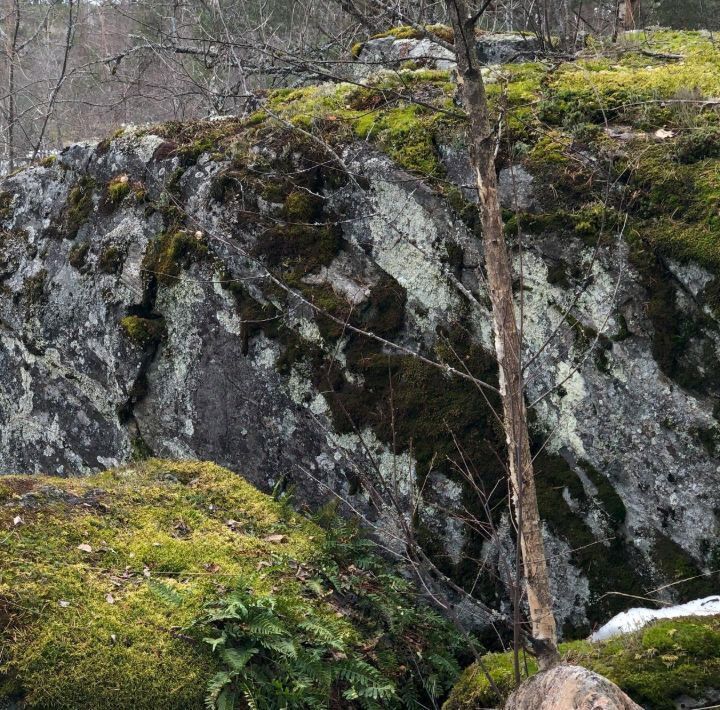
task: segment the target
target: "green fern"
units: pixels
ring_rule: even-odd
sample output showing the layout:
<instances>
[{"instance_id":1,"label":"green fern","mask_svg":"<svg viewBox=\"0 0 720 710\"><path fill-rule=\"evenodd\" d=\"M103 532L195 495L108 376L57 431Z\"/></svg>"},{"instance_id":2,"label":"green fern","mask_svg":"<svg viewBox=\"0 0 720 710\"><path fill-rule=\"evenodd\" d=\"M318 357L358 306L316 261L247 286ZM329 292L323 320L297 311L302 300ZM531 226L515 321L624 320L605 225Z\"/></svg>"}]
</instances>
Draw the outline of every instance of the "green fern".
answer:
<instances>
[{"instance_id":1,"label":"green fern","mask_svg":"<svg viewBox=\"0 0 720 710\"><path fill-rule=\"evenodd\" d=\"M416 591L404 578L392 573L385 562L373 553L373 544L357 535L357 527L335 520L328 527L325 553L298 586L270 593L254 593L251 580L240 580L224 597L208 605L204 616L195 623L207 632L205 640L219 658L223 669L208 684L207 707L213 710L284 708L302 710L323 710L339 706L367 710L436 708L459 674L458 658L466 643L443 618L423 604L417 604Z\"/></svg>"},{"instance_id":2,"label":"green fern","mask_svg":"<svg viewBox=\"0 0 720 710\"><path fill-rule=\"evenodd\" d=\"M150 578L146 582L150 590L163 601L169 605L173 606L177 606L181 604L183 600L183 595L171 586L158 580Z\"/></svg>"}]
</instances>

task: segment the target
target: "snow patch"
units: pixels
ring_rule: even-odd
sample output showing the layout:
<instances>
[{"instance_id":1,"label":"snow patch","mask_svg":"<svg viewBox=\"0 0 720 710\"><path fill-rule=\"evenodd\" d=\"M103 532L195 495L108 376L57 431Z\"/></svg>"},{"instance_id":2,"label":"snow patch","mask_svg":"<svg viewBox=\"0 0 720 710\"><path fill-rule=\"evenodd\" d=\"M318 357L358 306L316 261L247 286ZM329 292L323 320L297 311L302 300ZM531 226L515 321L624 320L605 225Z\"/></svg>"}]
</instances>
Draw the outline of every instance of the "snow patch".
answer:
<instances>
[{"instance_id":1,"label":"snow patch","mask_svg":"<svg viewBox=\"0 0 720 710\"><path fill-rule=\"evenodd\" d=\"M720 615L720 596L716 595L696 600L683 604L659 609L633 608L617 615L590 636L589 641L602 641L623 634L633 632L658 619L677 618L693 616L709 616Z\"/></svg>"}]
</instances>

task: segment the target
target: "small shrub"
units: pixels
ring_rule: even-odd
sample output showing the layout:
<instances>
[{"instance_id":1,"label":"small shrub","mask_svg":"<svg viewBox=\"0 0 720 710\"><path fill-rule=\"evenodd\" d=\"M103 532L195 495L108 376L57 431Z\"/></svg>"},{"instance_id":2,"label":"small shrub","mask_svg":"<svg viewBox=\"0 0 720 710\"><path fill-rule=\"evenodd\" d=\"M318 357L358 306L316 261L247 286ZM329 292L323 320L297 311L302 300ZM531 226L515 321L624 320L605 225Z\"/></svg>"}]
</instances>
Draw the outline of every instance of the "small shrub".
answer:
<instances>
[{"instance_id":1,"label":"small shrub","mask_svg":"<svg viewBox=\"0 0 720 710\"><path fill-rule=\"evenodd\" d=\"M685 164L691 164L705 159L716 158L720 158L720 128L714 127L710 127L691 131L681 136L678 140L676 146L676 156L678 161Z\"/></svg>"}]
</instances>

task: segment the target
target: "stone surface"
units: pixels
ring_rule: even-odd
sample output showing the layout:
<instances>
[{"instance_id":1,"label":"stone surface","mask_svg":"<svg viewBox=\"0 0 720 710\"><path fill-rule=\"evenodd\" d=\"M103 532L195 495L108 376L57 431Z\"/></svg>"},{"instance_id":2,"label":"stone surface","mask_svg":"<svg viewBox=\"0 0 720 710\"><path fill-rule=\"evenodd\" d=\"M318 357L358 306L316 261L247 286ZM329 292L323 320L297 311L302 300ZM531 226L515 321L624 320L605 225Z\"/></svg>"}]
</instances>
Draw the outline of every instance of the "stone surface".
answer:
<instances>
[{"instance_id":1,"label":"stone surface","mask_svg":"<svg viewBox=\"0 0 720 710\"><path fill-rule=\"evenodd\" d=\"M560 665L550 670L539 674L524 682L519 689L512 694L505 705L505 710L641 710L641 708L616 686L601 676L582 667L569 665Z\"/></svg>"},{"instance_id":2,"label":"stone surface","mask_svg":"<svg viewBox=\"0 0 720 710\"><path fill-rule=\"evenodd\" d=\"M413 62L420 66L443 70L455 68L454 56L451 51L434 42L429 38L411 39L399 39L391 36L368 40L363 46L354 69L356 76L362 77L369 76L380 68L396 70L407 62ZM484 34L478 36L477 45L481 62L488 65L496 65L516 62L531 61L535 58L539 50L538 41L533 37L509 33L507 34Z\"/></svg>"},{"instance_id":3,"label":"stone surface","mask_svg":"<svg viewBox=\"0 0 720 710\"><path fill-rule=\"evenodd\" d=\"M222 286L218 262L232 271L260 303L267 277L251 255L258 245L259 231L238 220L239 202L214 199L215 180L230 164L203 154L192 166L162 152L163 138L131 130L105 148L81 144L65 151L54 166L30 168L2 181L0 191L13 193L12 213L2 224L0 323L0 471L76 475L108 468L148 449L159 456L209 459L244 473L263 489L292 488L300 502L316 507L334 494L352 500L394 547L394 515L357 486L358 467L376 467L394 479L408 504L417 494L416 461L411 450L398 451L371 431L337 431L326 390L302 362L281 367L287 344L245 324L230 291ZM663 580L653 552L660 534L701 567L707 564L718 529L720 461L706 441L717 433L711 390L691 393L663 374L652 353L652 325L644 308L649 296L620 238L594 253L582 240L560 242L553 234L525 235L522 256L524 333L528 358L540 351L529 370L529 400L535 403L537 433L549 436L547 450L563 459L580 482L587 501L578 501L566 485L557 492L602 546L621 532L652 578ZM300 282L357 308L371 307L371 293L387 278L406 296L401 326L392 337L400 347L427 350L437 345L439 328L460 320L472 339L489 350L491 338L487 299L476 269L482 259L476 239L439 194L364 144L346 146L342 157L348 169L362 178L363 188L351 183L325 189L324 200L342 218L342 246L330 263L309 271ZM190 261L176 278L156 283L151 294L143 260L149 245L166 227L162 211L147 206L162 203L170 180L177 181L177 196L210 256ZM462 485L433 470L423 514L435 540L455 565L468 542L467 530L447 513L462 506ZM684 357L703 366L703 353L718 351L718 324L693 298L711 278L702 268L669 264L675 288L687 318L703 317L704 327ZM562 620L582 627L585 609L598 589L574 566L567 575L555 574ZM304 343L327 349L319 324L307 303L292 300L281 317L283 328ZM74 237L57 233L69 196L86 175L94 178L90 209ZM103 206L103 186L120 173L143 183L150 202L127 201L112 211ZM153 346L140 346L123 331L122 318L145 314L162 322L165 336ZM516 167L513 182L523 209L535 209L539 199L530 173ZM610 517L597 484L604 481L620 496L627 513L619 529ZM442 151L450 180L467 185L463 150L446 147ZM547 530L549 550L572 566L572 550L557 530ZM341 370L348 355L341 344L325 353ZM511 176L504 172L500 181L506 206L511 205ZM586 352L594 332L607 334L597 350ZM561 324L564 312L575 301L574 326ZM259 209L273 212L272 201L262 196ZM117 267L107 268L108 254L119 254ZM460 258L449 264L449 245ZM487 556L502 559L498 546ZM591 481L587 466L601 477ZM346 378L362 386L356 373Z\"/></svg>"}]
</instances>

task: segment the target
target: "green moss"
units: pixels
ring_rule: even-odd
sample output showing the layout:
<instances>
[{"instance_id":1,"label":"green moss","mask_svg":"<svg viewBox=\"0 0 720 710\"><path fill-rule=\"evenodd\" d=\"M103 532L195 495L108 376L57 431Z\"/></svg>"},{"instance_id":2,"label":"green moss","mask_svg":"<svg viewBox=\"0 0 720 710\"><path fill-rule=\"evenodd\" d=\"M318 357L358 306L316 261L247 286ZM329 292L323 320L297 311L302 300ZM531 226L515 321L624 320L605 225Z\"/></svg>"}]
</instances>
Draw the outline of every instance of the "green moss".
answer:
<instances>
[{"instance_id":1,"label":"green moss","mask_svg":"<svg viewBox=\"0 0 720 710\"><path fill-rule=\"evenodd\" d=\"M242 120L235 118L229 118L219 121L204 120L180 122L172 121L148 128L146 132L165 138L167 142L158 148L154 156L157 161L166 158L178 158L181 165L186 168L195 164L201 155L205 153L217 154L223 157L242 126Z\"/></svg>"},{"instance_id":2,"label":"green moss","mask_svg":"<svg viewBox=\"0 0 720 710\"><path fill-rule=\"evenodd\" d=\"M657 249L641 238L631 236L630 259L637 270L648 293L647 313L653 325L652 347L654 358L664 373L686 389L704 391L711 385L716 386L720 381L720 368L711 348L704 347L702 351L702 372L695 362L685 357L692 340L704 338L704 329L709 326L703 313L688 314L678 306L674 279Z\"/></svg>"},{"instance_id":3,"label":"green moss","mask_svg":"<svg viewBox=\"0 0 720 710\"><path fill-rule=\"evenodd\" d=\"M634 164L629 168L631 188L636 190L635 212L639 219L635 225L638 234L643 241L660 249L666 254L681 260L693 260L713 269L720 265L720 216L716 207L720 202L720 159L705 159L689 163L678 163L675 158L678 150L683 150L675 143L664 144L643 148Z\"/></svg>"},{"instance_id":4,"label":"green moss","mask_svg":"<svg viewBox=\"0 0 720 710\"><path fill-rule=\"evenodd\" d=\"M48 155L40 160L40 165L46 168L50 168L55 166L57 162L57 155Z\"/></svg>"},{"instance_id":5,"label":"green moss","mask_svg":"<svg viewBox=\"0 0 720 710\"><path fill-rule=\"evenodd\" d=\"M200 156L204 153L211 152L214 148L214 142L211 136L204 136L187 145L179 147L176 151L176 155L180 158L181 162L184 166L190 166L195 164Z\"/></svg>"},{"instance_id":6,"label":"green moss","mask_svg":"<svg viewBox=\"0 0 720 710\"><path fill-rule=\"evenodd\" d=\"M601 503L604 510L608 515L612 525L616 530L620 528L624 525L627 514L626 508L621 497L617 492L607 477L598 471L588 461L580 461L579 464L597 490L597 495Z\"/></svg>"},{"instance_id":7,"label":"green moss","mask_svg":"<svg viewBox=\"0 0 720 710\"><path fill-rule=\"evenodd\" d=\"M371 39L376 39L388 37L393 37L397 39L421 39L424 35L422 32L410 26L398 26L372 36ZM451 27L440 24L429 24L424 27L426 31L437 36L443 40L450 43L454 43L454 35Z\"/></svg>"},{"instance_id":8,"label":"green moss","mask_svg":"<svg viewBox=\"0 0 720 710\"><path fill-rule=\"evenodd\" d=\"M305 129L322 130L324 137L332 142L340 140L346 142L353 136L375 142L404 168L426 176L442 176L436 137L440 131L446 137L463 124L451 98L453 89L447 72L423 69L418 71L401 71L398 76L385 77L366 87L344 84L332 87L325 86L276 91L269 97L269 107L283 118ZM424 106L399 98L399 94L412 95L415 91L423 93ZM434 110L433 105L442 110Z\"/></svg>"},{"instance_id":9,"label":"green moss","mask_svg":"<svg viewBox=\"0 0 720 710\"><path fill-rule=\"evenodd\" d=\"M14 194L8 191L0 192L0 220L4 221L9 219L12 215L12 203L14 199Z\"/></svg>"},{"instance_id":10,"label":"green moss","mask_svg":"<svg viewBox=\"0 0 720 710\"><path fill-rule=\"evenodd\" d=\"M143 348L154 345L161 340L164 334L164 323L162 319L155 318L151 319L132 315L121 318L120 325L126 336L134 343Z\"/></svg>"},{"instance_id":11,"label":"green moss","mask_svg":"<svg viewBox=\"0 0 720 710\"><path fill-rule=\"evenodd\" d=\"M620 594L604 595L609 591L632 595L643 595L648 572L640 554L621 534L617 534L605 544L598 544L594 534L582 518L591 511L591 502L579 477L560 456L542 453L536 460L536 481L538 504L541 516L555 534L567 541L573 551L570 561L589 578L591 595L586 614L591 624L600 622L624 609L625 601ZM618 528L624 512L610 484L603 484L599 474L589 474L598 489L598 497L612 524ZM564 489L568 492L578 510L573 510L567 502L563 493ZM576 635L588 629L568 629L569 633ZM583 468L588 472L587 463Z\"/></svg>"},{"instance_id":12,"label":"green moss","mask_svg":"<svg viewBox=\"0 0 720 710\"><path fill-rule=\"evenodd\" d=\"M353 123L354 130L359 139L375 139L388 154L404 168L428 176L442 176L442 170L439 160L435 136L441 124L447 124L446 118L436 112L415 104L409 104L404 106L375 114L369 113L364 116L359 116Z\"/></svg>"},{"instance_id":13,"label":"green moss","mask_svg":"<svg viewBox=\"0 0 720 710\"><path fill-rule=\"evenodd\" d=\"M269 338L278 338L281 314L271 302L262 303L251 295L243 281L234 279L232 275L227 269L223 269L219 274L221 286L233 295L237 312L240 318L240 325L241 351L243 355L247 355L249 351L249 342L251 338L262 332Z\"/></svg>"},{"instance_id":14,"label":"green moss","mask_svg":"<svg viewBox=\"0 0 720 710\"><path fill-rule=\"evenodd\" d=\"M123 262L124 264L125 255L122 249L115 245L109 245L99 254L98 265L102 272L110 274L117 274L122 268Z\"/></svg>"},{"instance_id":15,"label":"green moss","mask_svg":"<svg viewBox=\"0 0 720 710\"><path fill-rule=\"evenodd\" d=\"M707 159L713 159L720 158L720 127L702 127L695 130L691 130L681 135L677 141L675 148L677 160L681 163L695 163Z\"/></svg>"},{"instance_id":16,"label":"green moss","mask_svg":"<svg viewBox=\"0 0 720 710\"><path fill-rule=\"evenodd\" d=\"M79 230L93 210L93 194L95 186L94 178L84 174L75 184L69 193L67 202L61 214L50 229L61 238L74 239L77 235Z\"/></svg>"},{"instance_id":17,"label":"green moss","mask_svg":"<svg viewBox=\"0 0 720 710\"><path fill-rule=\"evenodd\" d=\"M150 277L154 277L161 284L171 286L177 283L183 270L189 268L192 263L203 260L208 255L208 246L203 237L199 237L184 230L163 233L157 237L148 245L143 259L142 268Z\"/></svg>"},{"instance_id":18,"label":"green moss","mask_svg":"<svg viewBox=\"0 0 720 710\"><path fill-rule=\"evenodd\" d=\"M27 304L31 306L42 304L46 299L47 270L41 269L34 275L26 278L23 284L23 297Z\"/></svg>"},{"instance_id":19,"label":"green moss","mask_svg":"<svg viewBox=\"0 0 720 710\"><path fill-rule=\"evenodd\" d=\"M200 612L206 598L240 575L257 581L258 591L266 590L286 576L295 575L287 561L310 561L318 552L323 536L313 525L279 506L231 473L210 464L151 461L139 466L83 479L68 479L10 477L3 483L19 492L34 491L34 506L26 510L18 498L0 510L4 528L14 531L2 539L3 566L0 577L3 647L2 672L20 688L29 708L131 707L201 708L207 680L217 665L196 635L194 639L181 632ZM268 534L284 534L282 546L264 541ZM259 560L271 560L269 567L258 573ZM20 513L23 523L12 528L12 518ZM91 546L91 552L79 550L80 544Z\"/></svg>"},{"instance_id":20,"label":"green moss","mask_svg":"<svg viewBox=\"0 0 720 710\"><path fill-rule=\"evenodd\" d=\"M698 33L682 33L681 52L686 58L681 62L671 62L649 58L638 51L644 47L656 52L668 52L677 51L678 34L657 31L638 39L637 51L626 52L619 60L596 58L563 64L549 79L539 108L541 120L560 125L570 125L588 121L603 124L606 120L629 123L641 127L659 127L665 125L684 126L688 119L688 105L662 102L691 97L697 98L717 96L720 91L720 52L710 39L701 37Z\"/></svg>"},{"instance_id":21,"label":"green moss","mask_svg":"<svg viewBox=\"0 0 720 710\"><path fill-rule=\"evenodd\" d=\"M108 206L113 207L117 207L131 191L132 187L129 177L125 174L117 176L110 180L106 188L105 201Z\"/></svg>"},{"instance_id":22,"label":"green moss","mask_svg":"<svg viewBox=\"0 0 720 710\"><path fill-rule=\"evenodd\" d=\"M398 693L428 700L414 671L418 664L436 678L438 694L455 680L462 640L447 623L418 603L414 591L329 511L325 516L332 534L253 488L236 474L209 463L151 460L89 477L66 479L41 476L9 476L2 479L0 526L9 533L0 539L3 562L0 574L0 640L2 644L0 701L17 696L29 710L45 708L110 710L119 707L201 710L209 680L225 663L203 639L217 636L228 617L206 613L221 608L237 584L257 604L275 606L280 614L302 609L305 620L323 621L352 656L371 664ZM327 654L322 663L333 664L343 660ZM386 707L397 707L394 694Z\"/></svg>"},{"instance_id":23,"label":"green moss","mask_svg":"<svg viewBox=\"0 0 720 710\"><path fill-rule=\"evenodd\" d=\"M656 533L654 544L651 553L651 557L667 583L678 583L682 580L687 580L673 587L681 602L701 598L716 593L716 586L712 577L704 576L697 563L676 543L668 537L660 533ZM660 511L670 515L672 511Z\"/></svg>"},{"instance_id":24,"label":"green moss","mask_svg":"<svg viewBox=\"0 0 720 710\"><path fill-rule=\"evenodd\" d=\"M590 644L584 641L561 645L560 650L567 661L591 669L615 682L635 701L654 710L673 710L676 706L674 699L684 695L702 697L704 692L720 688L720 617L698 618L663 620L632 634L622 636L604 643ZM495 707L503 698L497 698L490 688L486 678L476 666L471 666L463 675L444 706L444 710L468 710L481 707ZM513 689L512 654L493 654L483 658L504 697ZM536 665L531 658L529 665L530 674L537 672Z\"/></svg>"},{"instance_id":25,"label":"green moss","mask_svg":"<svg viewBox=\"0 0 720 710\"><path fill-rule=\"evenodd\" d=\"M69 263L75 268L79 270L85 265L90 246L90 242L79 242L70 249L68 256Z\"/></svg>"},{"instance_id":26,"label":"green moss","mask_svg":"<svg viewBox=\"0 0 720 710\"><path fill-rule=\"evenodd\" d=\"M133 461L144 461L151 458L155 455L152 450L144 439L139 433L131 438L131 457Z\"/></svg>"}]
</instances>

